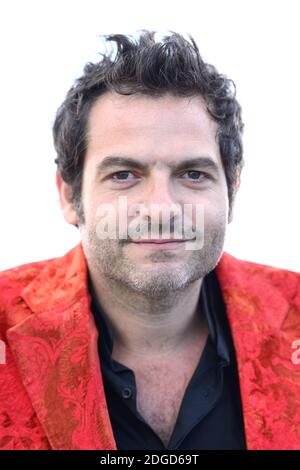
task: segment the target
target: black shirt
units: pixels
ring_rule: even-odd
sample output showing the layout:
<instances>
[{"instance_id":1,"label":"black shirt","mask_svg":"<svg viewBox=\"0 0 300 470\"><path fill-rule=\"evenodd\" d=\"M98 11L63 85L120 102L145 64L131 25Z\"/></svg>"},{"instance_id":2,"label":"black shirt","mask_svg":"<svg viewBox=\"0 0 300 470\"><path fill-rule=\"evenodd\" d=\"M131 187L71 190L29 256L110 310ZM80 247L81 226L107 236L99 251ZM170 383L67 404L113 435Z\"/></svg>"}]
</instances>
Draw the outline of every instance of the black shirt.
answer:
<instances>
[{"instance_id":1,"label":"black shirt","mask_svg":"<svg viewBox=\"0 0 300 470\"><path fill-rule=\"evenodd\" d=\"M171 438L168 447L164 445L161 439L139 413L136 407L136 386L134 372L112 358L113 342L113 336L111 326L96 297L90 278L89 279L89 288L92 298L91 306L99 333L99 352L104 386L107 404L116 444L118 450L150 450L179 449L190 450L213 449L246 449L245 437L238 377L235 354L222 295L215 272L213 271L204 277L199 297L200 309L206 316L209 329L208 339L193 375L186 389Z\"/></svg>"}]
</instances>

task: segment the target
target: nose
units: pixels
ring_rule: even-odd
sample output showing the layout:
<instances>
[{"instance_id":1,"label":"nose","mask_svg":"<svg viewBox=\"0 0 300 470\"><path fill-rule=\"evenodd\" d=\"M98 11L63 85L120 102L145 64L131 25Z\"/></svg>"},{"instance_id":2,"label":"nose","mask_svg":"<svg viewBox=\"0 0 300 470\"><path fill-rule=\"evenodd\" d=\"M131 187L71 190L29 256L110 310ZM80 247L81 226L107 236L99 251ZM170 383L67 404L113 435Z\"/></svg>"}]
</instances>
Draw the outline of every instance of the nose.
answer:
<instances>
[{"instance_id":1,"label":"nose","mask_svg":"<svg viewBox=\"0 0 300 470\"><path fill-rule=\"evenodd\" d=\"M180 206L176 192L168 175L162 172L158 172L152 176L151 180L147 189L143 195L143 199L142 204L146 207L149 220L161 225L168 223L173 222L180 210Z\"/></svg>"}]
</instances>

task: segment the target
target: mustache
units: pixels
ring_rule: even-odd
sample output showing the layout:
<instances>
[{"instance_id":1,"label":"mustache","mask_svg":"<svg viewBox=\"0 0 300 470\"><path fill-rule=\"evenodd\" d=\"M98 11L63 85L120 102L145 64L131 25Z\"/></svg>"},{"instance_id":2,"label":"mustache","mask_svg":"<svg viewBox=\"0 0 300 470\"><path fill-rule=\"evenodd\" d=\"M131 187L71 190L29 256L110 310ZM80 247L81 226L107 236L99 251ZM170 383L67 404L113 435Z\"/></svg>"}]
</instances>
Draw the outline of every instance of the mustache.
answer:
<instances>
[{"instance_id":1,"label":"mustache","mask_svg":"<svg viewBox=\"0 0 300 470\"><path fill-rule=\"evenodd\" d=\"M175 239L190 240L194 239L197 232L191 221L187 221L183 224L173 219L157 223L153 221L140 219L136 219L128 224L127 230L120 233L120 241L125 242L123 243L134 241L141 239Z\"/></svg>"}]
</instances>

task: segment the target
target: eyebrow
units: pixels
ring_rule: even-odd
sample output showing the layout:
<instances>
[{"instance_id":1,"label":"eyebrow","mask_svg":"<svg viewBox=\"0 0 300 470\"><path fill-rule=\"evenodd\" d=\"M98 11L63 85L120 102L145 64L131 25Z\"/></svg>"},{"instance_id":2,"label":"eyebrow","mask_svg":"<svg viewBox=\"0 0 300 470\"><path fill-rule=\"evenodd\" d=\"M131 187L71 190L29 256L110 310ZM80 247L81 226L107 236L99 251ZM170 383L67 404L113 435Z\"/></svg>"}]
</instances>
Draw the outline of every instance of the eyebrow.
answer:
<instances>
[{"instance_id":1,"label":"eyebrow","mask_svg":"<svg viewBox=\"0 0 300 470\"><path fill-rule=\"evenodd\" d=\"M106 170L110 169L114 167L128 167L144 171L149 169L150 165L142 162L133 158L128 157L116 156L107 156L97 165L96 170L97 174L100 174ZM197 166L209 170L211 170L217 173L219 172L219 166L210 156L206 156L199 157L189 158L179 162L180 163L172 163L168 165L171 169L181 170L183 169Z\"/></svg>"}]
</instances>

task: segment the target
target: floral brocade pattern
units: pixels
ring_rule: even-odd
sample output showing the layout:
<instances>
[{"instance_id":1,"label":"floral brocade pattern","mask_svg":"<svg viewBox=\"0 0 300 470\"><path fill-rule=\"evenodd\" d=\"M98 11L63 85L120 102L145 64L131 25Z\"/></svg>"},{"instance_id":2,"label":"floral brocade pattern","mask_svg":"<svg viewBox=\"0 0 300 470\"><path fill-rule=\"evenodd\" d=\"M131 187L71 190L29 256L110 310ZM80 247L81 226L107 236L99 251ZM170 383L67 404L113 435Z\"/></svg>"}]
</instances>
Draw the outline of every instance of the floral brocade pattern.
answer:
<instances>
[{"instance_id":1,"label":"floral brocade pattern","mask_svg":"<svg viewBox=\"0 0 300 470\"><path fill-rule=\"evenodd\" d=\"M0 364L0 449L117 449L109 417L103 384L97 346L98 334L90 308L90 297L87 287L87 267L81 243L61 257L20 266L0 273L0 338L6 345L6 364ZM223 296L236 350L247 445L247 449L300 449L300 366L292 362L292 342L300 337L300 274L286 270L237 259L229 254L224 252L216 268L216 272Z\"/></svg>"}]
</instances>

